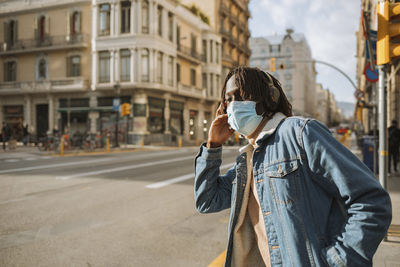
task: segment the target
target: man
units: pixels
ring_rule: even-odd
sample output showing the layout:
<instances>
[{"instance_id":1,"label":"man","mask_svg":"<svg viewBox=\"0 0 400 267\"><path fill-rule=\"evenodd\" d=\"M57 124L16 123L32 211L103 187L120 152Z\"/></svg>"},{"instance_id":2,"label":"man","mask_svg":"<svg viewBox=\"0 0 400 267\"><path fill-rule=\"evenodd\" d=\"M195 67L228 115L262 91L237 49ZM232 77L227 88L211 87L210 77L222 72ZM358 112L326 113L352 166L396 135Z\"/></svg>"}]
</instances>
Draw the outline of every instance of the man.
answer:
<instances>
[{"instance_id":1,"label":"man","mask_svg":"<svg viewBox=\"0 0 400 267\"><path fill-rule=\"evenodd\" d=\"M195 161L195 198L197 210L202 213L217 212L231 207L228 243L225 266L371 266L373 256L379 244L385 235L391 220L391 202L388 194L379 184L371 171L347 149L333 138L327 128L315 120L292 117L291 105L288 101L277 79L257 68L239 67L229 73L225 81L218 115L211 125L207 144L202 145ZM250 144L242 148L234 166L225 175L220 175L222 145L235 130L248 138Z\"/></svg>"},{"instance_id":2,"label":"man","mask_svg":"<svg viewBox=\"0 0 400 267\"><path fill-rule=\"evenodd\" d=\"M6 151L6 147L7 135L7 126L5 122L3 122L1 131L2 143L3 151Z\"/></svg>"},{"instance_id":3,"label":"man","mask_svg":"<svg viewBox=\"0 0 400 267\"><path fill-rule=\"evenodd\" d=\"M392 168L391 168L393 165L394 172L397 172L397 165L399 158L400 135L400 131L397 126L397 122L396 120L392 120L392 124L391 125L388 129L388 133L389 151L389 161L388 172L391 173Z\"/></svg>"}]
</instances>

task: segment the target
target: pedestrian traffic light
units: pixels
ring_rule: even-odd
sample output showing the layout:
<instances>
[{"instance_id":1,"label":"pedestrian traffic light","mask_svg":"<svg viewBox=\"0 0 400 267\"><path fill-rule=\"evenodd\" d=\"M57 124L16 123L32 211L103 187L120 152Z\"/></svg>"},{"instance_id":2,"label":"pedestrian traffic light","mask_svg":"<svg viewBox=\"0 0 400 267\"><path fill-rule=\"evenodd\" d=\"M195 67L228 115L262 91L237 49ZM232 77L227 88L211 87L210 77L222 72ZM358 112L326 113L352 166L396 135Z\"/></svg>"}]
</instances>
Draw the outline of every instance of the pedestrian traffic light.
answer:
<instances>
[{"instance_id":1,"label":"pedestrian traffic light","mask_svg":"<svg viewBox=\"0 0 400 267\"><path fill-rule=\"evenodd\" d=\"M394 43L390 38L397 37L400 33L400 24L399 20L400 10L400 3L390 3L386 0L385 2L378 4L378 21L377 44L377 64L380 65L390 63L392 58L400 56L400 43Z\"/></svg>"},{"instance_id":2,"label":"pedestrian traffic light","mask_svg":"<svg viewBox=\"0 0 400 267\"><path fill-rule=\"evenodd\" d=\"M130 115L130 104L128 103L124 103L123 105L122 103L121 110L121 114L122 116L126 116Z\"/></svg>"},{"instance_id":3,"label":"pedestrian traffic light","mask_svg":"<svg viewBox=\"0 0 400 267\"><path fill-rule=\"evenodd\" d=\"M276 70L276 59L277 58L273 57L271 58L270 59L270 64L269 68L270 72L275 72Z\"/></svg>"}]
</instances>

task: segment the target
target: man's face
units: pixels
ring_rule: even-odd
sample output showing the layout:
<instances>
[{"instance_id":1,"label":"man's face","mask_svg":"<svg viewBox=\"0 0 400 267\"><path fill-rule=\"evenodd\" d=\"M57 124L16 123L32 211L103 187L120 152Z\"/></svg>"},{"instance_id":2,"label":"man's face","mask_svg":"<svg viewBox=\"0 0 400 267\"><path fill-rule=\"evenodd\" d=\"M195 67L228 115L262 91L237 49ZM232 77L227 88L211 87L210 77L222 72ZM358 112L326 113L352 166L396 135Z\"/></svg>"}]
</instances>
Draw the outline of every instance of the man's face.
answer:
<instances>
[{"instance_id":1,"label":"man's face","mask_svg":"<svg viewBox=\"0 0 400 267\"><path fill-rule=\"evenodd\" d=\"M235 77L234 75L227 80L225 96L224 109L224 110L226 114L226 109L231 102L234 101L240 101L242 100L240 96L240 91L236 84L235 83Z\"/></svg>"}]
</instances>

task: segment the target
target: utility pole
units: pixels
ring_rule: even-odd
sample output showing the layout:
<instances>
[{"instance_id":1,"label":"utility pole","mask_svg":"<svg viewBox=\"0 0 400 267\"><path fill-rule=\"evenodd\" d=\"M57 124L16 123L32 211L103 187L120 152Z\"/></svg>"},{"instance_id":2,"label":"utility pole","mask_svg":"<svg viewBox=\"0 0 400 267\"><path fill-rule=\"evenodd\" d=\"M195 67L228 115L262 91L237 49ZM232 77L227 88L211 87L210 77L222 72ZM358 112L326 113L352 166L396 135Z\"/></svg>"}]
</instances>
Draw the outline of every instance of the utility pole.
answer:
<instances>
[{"instance_id":1,"label":"utility pole","mask_svg":"<svg viewBox=\"0 0 400 267\"><path fill-rule=\"evenodd\" d=\"M379 74L379 116L379 153L379 180L383 188L387 189L387 175L388 167L387 169L388 161L387 126L387 103L386 90L384 80L385 74L383 65L378 66Z\"/></svg>"},{"instance_id":2,"label":"utility pole","mask_svg":"<svg viewBox=\"0 0 400 267\"><path fill-rule=\"evenodd\" d=\"M119 146L118 141L118 135L119 131L118 128L119 124L119 120L120 98L120 87L119 83L115 83L117 84L114 84L115 94L116 92L116 97L118 104L118 109L116 111L116 117L115 134L115 147L117 147Z\"/></svg>"}]
</instances>

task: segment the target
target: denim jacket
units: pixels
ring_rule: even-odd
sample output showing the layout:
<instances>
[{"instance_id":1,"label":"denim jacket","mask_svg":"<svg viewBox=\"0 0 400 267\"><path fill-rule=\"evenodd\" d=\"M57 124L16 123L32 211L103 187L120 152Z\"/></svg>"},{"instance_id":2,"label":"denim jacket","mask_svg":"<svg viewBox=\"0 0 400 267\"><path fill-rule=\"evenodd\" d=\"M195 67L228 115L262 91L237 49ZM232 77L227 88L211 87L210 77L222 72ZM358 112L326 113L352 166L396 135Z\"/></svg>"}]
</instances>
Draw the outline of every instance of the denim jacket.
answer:
<instances>
[{"instance_id":1,"label":"denim jacket","mask_svg":"<svg viewBox=\"0 0 400 267\"><path fill-rule=\"evenodd\" d=\"M256 141L258 146L253 152L253 172L256 189L264 218L270 253L271 266L372 266L372 259L391 222L391 202L388 194L380 185L372 172L352 153L335 139L324 125L315 120L290 117L281 121L275 129ZM228 243L225 266L231 266L233 233L247 181L246 152L236 158L236 164L221 176L220 171L222 147L207 149L203 144L195 161L195 200L198 211L202 213L209 213L231 208L230 219L228 230Z\"/></svg>"}]
</instances>

